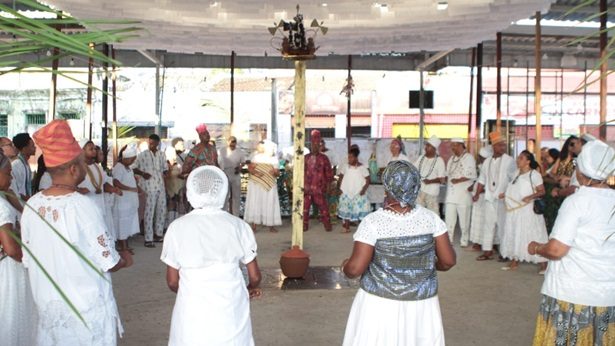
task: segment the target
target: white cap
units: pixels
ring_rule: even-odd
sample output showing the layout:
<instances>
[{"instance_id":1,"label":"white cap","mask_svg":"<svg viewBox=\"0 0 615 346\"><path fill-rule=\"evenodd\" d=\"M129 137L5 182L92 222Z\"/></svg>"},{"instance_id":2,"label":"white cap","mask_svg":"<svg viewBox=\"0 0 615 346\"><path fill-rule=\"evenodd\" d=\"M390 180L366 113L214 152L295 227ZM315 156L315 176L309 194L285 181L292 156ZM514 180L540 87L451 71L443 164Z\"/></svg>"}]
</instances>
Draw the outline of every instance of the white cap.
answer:
<instances>
[{"instance_id":1,"label":"white cap","mask_svg":"<svg viewBox=\"0 0 615 346\"><path fill-rule=\"evenodd\" d=\"M135 145L131 144L130 143L122 153L122 158L129 158L136 157L137 155L137 149Z\"/></svg>"},{"instance_id":2,"label":"white cap","mask_svg":"<svg viewBox=\"0 0 615 346\"><path fill-rule=\"evenodd\" d=\"M603 181L615 173L615 149L600 140L593 140L584 145L583 149L577 158L577 165L582 174L592 179Z\"/></svg>"},{"instance_id":3,"label":"white cap","mask_svg":"<svg viewBox=\"0 0 615 346\"><path fill-rule=\"evenodd\" d=\"M465 144L465 140L461 138L453 138L449 141L451 141L451 143L458 143Z\"/></svg>"},{"instance_id":4,"label":"white cap","mask_svg":"<svg viewBox=\"0 0 615 346\"><path fill-rule=\"evenodd\" d=\"M479 150L479 155L484 158L486 159L492 157L493 155L493 149L491 145L486 145Z\"/></svg>"},{"instance_id":5,"label":"white cap","mask_svg":"<svg viewBox=\"0 0 615 346\"><path fill-rule=\"evenodd\" d=\"M437 151L441 143L441 141L436 135L432 135L426 142L432 146L433 146Z\"/></svg>"},{"instance_id":6,"label":"white cap","mask_svg":"<svg viewBox=\"0 0 615 346\"><path fill-rule=\"evenodd\" d=\"M187 192L187 198L192 207L196 209L207 208L222 209L224 205L228 191L228 179L225 174L220 168L209 165L201 166L193 170L188 177L186 184Z\"/></svg>"}]
</instances>

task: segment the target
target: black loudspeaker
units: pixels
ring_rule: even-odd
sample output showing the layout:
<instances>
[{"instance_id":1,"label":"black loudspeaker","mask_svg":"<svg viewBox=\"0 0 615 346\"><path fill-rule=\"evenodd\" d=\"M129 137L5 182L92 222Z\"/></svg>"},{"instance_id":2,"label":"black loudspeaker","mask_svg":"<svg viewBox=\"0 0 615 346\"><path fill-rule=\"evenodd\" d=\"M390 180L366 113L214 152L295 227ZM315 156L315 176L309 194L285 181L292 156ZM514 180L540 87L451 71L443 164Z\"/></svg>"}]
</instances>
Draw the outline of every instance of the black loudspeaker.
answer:
<instances>
[{"instance_id":1,"label":"black loudspeaker","mask_svg":"<svg viewBox=\"0 0 615 346\"><path fill-rule=\"evenodd\" d=\"M416 109L420 108L420 90L409 90L409 109ZM424 90L424 109L433 109L433 90Z\"/></svg>"}]
</instances>

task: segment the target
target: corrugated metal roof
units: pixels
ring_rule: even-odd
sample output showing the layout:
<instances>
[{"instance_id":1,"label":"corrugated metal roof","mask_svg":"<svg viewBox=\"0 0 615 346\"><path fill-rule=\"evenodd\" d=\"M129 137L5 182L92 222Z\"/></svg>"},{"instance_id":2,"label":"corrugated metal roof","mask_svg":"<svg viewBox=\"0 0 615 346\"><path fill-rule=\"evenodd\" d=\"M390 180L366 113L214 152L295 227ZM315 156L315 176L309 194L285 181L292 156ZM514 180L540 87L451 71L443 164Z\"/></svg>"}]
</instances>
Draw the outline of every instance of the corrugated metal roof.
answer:
<instances>
[{"instance_id":1,"label":"corrugated metal roof","mask_svg":"<svg viewBox=\"0 0 615 346\"><path fill-rule=\"evenodd\" d=\"M599 8L598 6L599 0L595 1L591 4L580 8L568 14L567 13L576 7L586 2L586 0L558 0L556 3L552 4L549 12L543 15L543 18L548 19L559 20L582 21L586 21L591 16L599 12ZM615 0L607 0L607 6L609 14L608 19L611 22L615 22L615 11L613 11L615 4ZM599 22L599 17L589 19L595 22Z\"/></svg>"}]
</instances>

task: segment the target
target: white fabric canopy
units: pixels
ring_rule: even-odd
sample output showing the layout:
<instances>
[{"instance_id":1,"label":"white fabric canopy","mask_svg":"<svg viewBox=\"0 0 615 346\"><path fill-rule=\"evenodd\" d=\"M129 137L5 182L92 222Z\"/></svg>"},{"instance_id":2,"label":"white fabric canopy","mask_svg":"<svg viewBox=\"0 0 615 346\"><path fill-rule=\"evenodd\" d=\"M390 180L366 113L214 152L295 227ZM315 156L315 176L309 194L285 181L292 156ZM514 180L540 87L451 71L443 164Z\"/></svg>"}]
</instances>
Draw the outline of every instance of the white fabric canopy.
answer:
<instances>
[{"instance_id":1,"label":"white fabric canopy","mask_svg":"<svg viewBox=\"0 0 615 346\"><path fill-rule=\"evenodd\" d=\"M341 0L329 2L322 0L300 4L306 27L315 17L330 29L326 36L317 35L316 44L321 47L317 54L356 54L390 52L436 51L470 47L484 40L493 39L496 33L506 28L514 21L530 17L537 11L546 12L553 0L451 0L445 10L437 10L437 0L409 0L376 2L363 0ZM277 0L217 1L179 0L132 0L126 1L104 0L49 0L50 4L81 19L132 19L141 21L144 29L140 37L115 46L130 49L158 49L176 52L214 54L229 54L233 49L237 54L248 55L278 54L271 44L271 37L266 28L282 20L290 21L296 14L295 3Z\"/></svg>"}]
</instances>

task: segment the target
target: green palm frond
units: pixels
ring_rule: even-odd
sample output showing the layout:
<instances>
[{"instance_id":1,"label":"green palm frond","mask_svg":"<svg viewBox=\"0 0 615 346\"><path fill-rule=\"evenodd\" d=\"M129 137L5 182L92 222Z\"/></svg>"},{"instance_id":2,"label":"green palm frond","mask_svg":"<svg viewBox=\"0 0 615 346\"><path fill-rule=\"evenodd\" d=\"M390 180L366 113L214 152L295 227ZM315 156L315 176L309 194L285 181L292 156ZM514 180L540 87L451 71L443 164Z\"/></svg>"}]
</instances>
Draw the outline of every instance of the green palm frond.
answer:
<instances>
[{"instance_id":1,"label":"green palm frond","mask_svg":"<svg viewBox=\"0 0 615 346\"><path fill-rule=\"evenodd\" d=\"M61 58L69 56L80 57L85 60L92 58L95 65L106 64L120 66L121 62L105 55L96 49L92 49L89 45L111 44L128 40L138 36L138 32L142 29L137 26L139 22L132 20L101 20L91 19L81 20L32 0L16 0L16 2L37 10L55 15L58 19L32 19L4 4L0 3L0 12L5 13L0 18L0 30L13 35L13 40L0 40L0 67L13 67L8 72L18 72L34 66L41 67ZM82 25L85 30L69 34L61 31L60 27ZM50 50L58 49L61 54L49 57L41 53ZM39 56L36 60L18 59L23 56ZM112 26L106 29L97 29L98 25ZM57 73L65 77L65 72L60 71ZM5 71L1 73L9 73Z\"/></svg>"}]
</instances>

